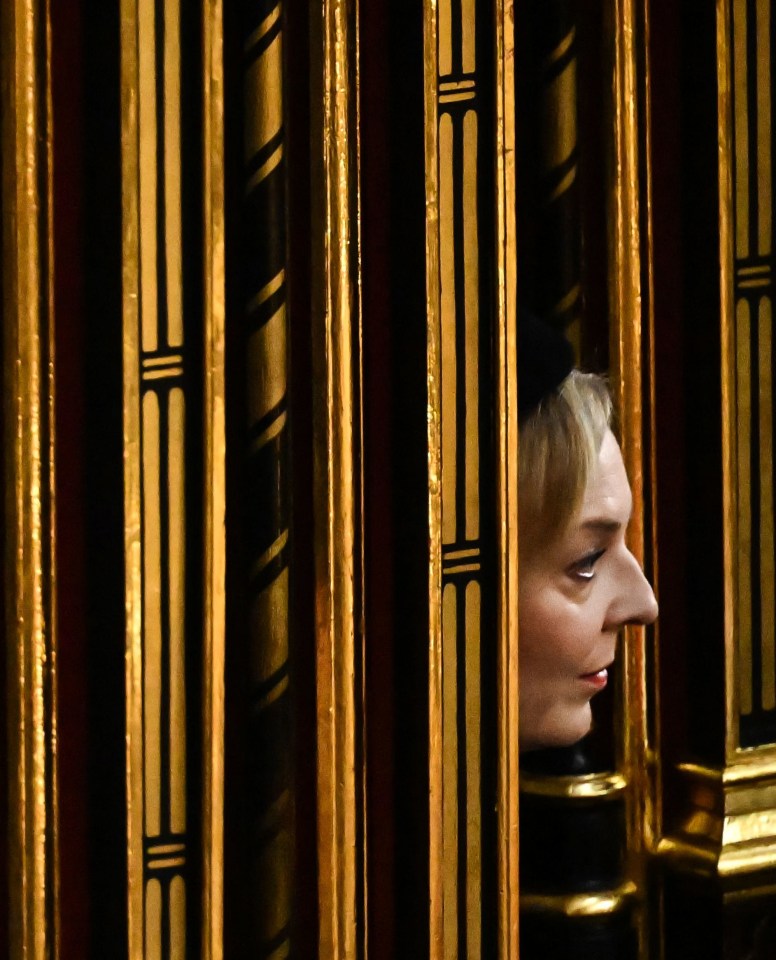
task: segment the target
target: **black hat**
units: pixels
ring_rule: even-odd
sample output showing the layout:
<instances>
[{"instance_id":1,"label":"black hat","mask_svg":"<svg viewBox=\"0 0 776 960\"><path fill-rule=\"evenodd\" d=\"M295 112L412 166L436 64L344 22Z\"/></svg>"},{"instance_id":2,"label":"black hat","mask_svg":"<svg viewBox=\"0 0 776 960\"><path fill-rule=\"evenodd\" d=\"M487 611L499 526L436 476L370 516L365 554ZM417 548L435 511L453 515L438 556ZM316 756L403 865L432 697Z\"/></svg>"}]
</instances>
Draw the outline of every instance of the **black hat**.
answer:
<instances>
[{"instance_id":1,"label":"black hat","mask_svg":"<svg viewBox=\"0 0 776 960\"><path fill-rule=\"evenodd\" d=\"M539 404L546 397L556 390L574 367L574 355L571 345L562 334L527 311L521 308L518 312L518 420L523 421Z\"/></svg>"}]
</instances>

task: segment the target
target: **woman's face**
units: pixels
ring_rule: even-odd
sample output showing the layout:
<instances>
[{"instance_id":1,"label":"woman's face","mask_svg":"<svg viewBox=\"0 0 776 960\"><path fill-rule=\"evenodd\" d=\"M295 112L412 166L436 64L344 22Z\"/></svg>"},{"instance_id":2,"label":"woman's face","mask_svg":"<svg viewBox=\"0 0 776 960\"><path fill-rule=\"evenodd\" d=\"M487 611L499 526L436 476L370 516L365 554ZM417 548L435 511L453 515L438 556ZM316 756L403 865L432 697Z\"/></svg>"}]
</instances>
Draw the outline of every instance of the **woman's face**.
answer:
<instances>
[{"instance_id":1,"label":"woman's face","mask_svg":"<svg viewBox=\"0 0 776 960\"><path fill-rule=\"evenodd\" d=\"M609 430L602 445L597 466L588 483L582 506L561 537L521 560L519 575L519 629L520 695L519 716L521 749L570 745L588 733L591 723L590 699L607 684L606 669L614 659L618 632L625 623L651 623L657 616L657 604L651 588L624 541L632 507L632 497L618 443Z\"/></svg>"}]
</instances>

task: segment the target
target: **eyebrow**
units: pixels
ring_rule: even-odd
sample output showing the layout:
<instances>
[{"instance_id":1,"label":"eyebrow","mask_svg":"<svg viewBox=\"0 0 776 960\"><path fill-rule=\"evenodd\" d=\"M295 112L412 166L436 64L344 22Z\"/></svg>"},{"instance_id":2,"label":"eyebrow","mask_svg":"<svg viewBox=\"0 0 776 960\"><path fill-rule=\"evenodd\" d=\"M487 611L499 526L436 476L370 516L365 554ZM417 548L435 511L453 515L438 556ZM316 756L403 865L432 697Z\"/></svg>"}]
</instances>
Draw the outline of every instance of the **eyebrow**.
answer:
<instances>
[{"instance_id":1,"label":"eyebrow","mask_svg":"<svg viewBox=\"0 0 776 960\"><path fill-rule=\"evenodd\" d=\"M604 533L615 533L621 529L622 525L619 521L606 519L592 519L582 523L582 528L595 530Z\"/></svg>"}]
</instances>

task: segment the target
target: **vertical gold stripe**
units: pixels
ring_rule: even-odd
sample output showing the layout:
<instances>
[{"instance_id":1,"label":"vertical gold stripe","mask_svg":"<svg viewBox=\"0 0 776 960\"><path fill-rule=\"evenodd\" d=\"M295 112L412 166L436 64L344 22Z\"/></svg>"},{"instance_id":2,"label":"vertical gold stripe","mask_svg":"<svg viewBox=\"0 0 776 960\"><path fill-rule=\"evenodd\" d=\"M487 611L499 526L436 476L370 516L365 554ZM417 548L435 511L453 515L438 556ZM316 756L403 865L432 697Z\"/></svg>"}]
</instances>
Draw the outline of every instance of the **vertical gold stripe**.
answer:
<instances>
[{"instance_id":1,"label":"vertical gold stripe","mask_svg":"<svg viewBox=\"0 0 776 960\"><path fill-rule=\"evenodd\" d=\"M144 744L145 830L147 836L158 836L162 830L160 806L161 778L161 688L162 658L161 563L160 460L160 421L158 396L153 392L147 392L143 398L143 505L144 511L143 542L143 664Z\"/></svg>"},{"instance_id":2,"label":"vertical gold stripe","mask_svg":"<svg viewBox=\"0 0 776 960\"><path fill-rule=\"evenodd\" d=\"M613 202L613 228L610 233L610 290L611 350L616 395L620 417L620 443L633 494L633 512L627 535L628 547L641 565L644 560L644 423L642 370L641 357L643 348L641 266L642 241L641 230L639 103L637 80L637 39L639 35L637 0L616 0L613 15L615 53L614 66L614 160L610 189ZM647 712L647 661L645 627L633 624L625 627L622 698L619 720L617 762L630 787L626 797L626 840L632 863L631 879L640 890L646 883L644 854L650 819L643 799L649 794L649 728ZM641 956L646 956L646 919L643 913L635 918Z\"/></svg>"},{"instance_id":3,"label":"vertical gold stripe","mask_svg":"<svg viewBox=\"0 0 776 960\"><path fill-rule=\"evenodd\" d=\"M747 0L733 0L733 37L734 41L733 56L735 160L735 214L736 254L740 259L749 255L749 130L747 96ZM720 70L727 70L727 61L720 61Z\"/></svg>"},{"instance_id":4,"label":"vertical gold stripe","mask_svg":"<svg viewBox=\"0 0 776 960\"><path fill-rule=\"evenodd\" d=\"M652 582L655 593L659 598L659 578L657 460L656 411L656 354L654 276L652 129L652 74L649 56L644 58L644 70L641 82L644 105L642 128L644 132L644 157L645 253L645 322L648 352L646 375L648 379L648 423L647 450L645 456L649 460L651 481L649 490L651 525L646 534L649 538ZM649 782L649 791L645 797L645 838L647 851L653 854L663 833L662 800L663 796L660 718L661 714L659 685L652 681L652 712L650 717L649 744L650 755L654 762L653 775ZM660 641L659 622L652 627L651 662L652 678L660 677ZM643 49L652 49L650 4L645 0L643 8ZM655 935L659 943L663 943L663 918L661 910Z\"/></svg>"},{"instance_id":5,"label":"vertical gold stripe","mask_svg":"<svg viewBox=\"0 0 776 960\"><path fill-rule=\"evenodd\" d=\"M139 151L140 161L139 180L140 202L140 257L142 348L146 352L157 350L158 345L157 228L157 175L159 159L157 153L155 43L155 0L137 0L138 31L136 39L139 61L139 73L137 95L139 118Z\"/></svg>"},{"instance_id":6,"label":"vertical gold stripe","mask_svg":"<svg viewBox=\"0 0 776 960\"><path fill-rule=\"evenodd\" d=\"M203 706L202 729L203 742L202 875L202 960L223 960L223 847L224 761L225 567L225 514L226 492L225 459L225 261L224 132L223 19L222 0L204 0L202 5L203 203L204 348L203 352L204 490L204 579Z\"/></svg>"},{"instance_id":7,"label":"vertical gold stripe","mask_svg":"<svg viewBox=\"0 0 776 960\"><path fill-rule=\"evenodd\" d=\"M745 47L737 36L735 52L731 35L731 3L738 0L718 0L716 18L719 163L720 301L722 441L724 600L725 612L725 689L726 763L734 762L738 748L741 678L739 674L737 570L738 512L737 490L738 482L737 447L736 357L737 353L736 310L734 302L734 259L736 247L736 216L742 203L741 215L746 217L746 194L742 198L734 181L734 144L738 144L739 130L734 131L730 65L734 57L745 54ZM740 248L745 253L749 248L744 233Z\"/></svg>"},{"instance_id":8,"label":"vertical gold stripe","mask_svg":"<svg viewBox=\"0 0 776 960\"><path fill-rule=\"evenodd\" d=\"M457 424L457 379L454 238L455 240L453 161L453 120L447 113L440 118L439 142L440 146L439 177L441 292L442 429L442 509L443 543L455 543L457 524L456 508Z\"/></svg>"},{"instance_id":9,"label":"vertical gold stripe","mask_svg":"<svg viewBox=\"0 0 776 960\"><path fill-rule=\"evenodd\" d=\"M438 7L438 40L439 44L438 59L438 68L439 76L444 77L452 74L452 0L439 0Z\"/></svg>"},{"instance_id":10,"label":"vertical gold stripe","mask_svg":"<svg viewBox=\"0 0 776 960\"><path fill-rule=\"evenodd\" d=\"M464 75L474 73L476 68L476 0L461 0L462 30L462 66Z\"/></svg>"},{"instance_id":11,"label":"vertical gold stripe","mask_svg":"<svg viewBox=\"0 0 776 960\"><path fill-rule=\"evenodd\" d=\"M444 776L442 800L444 831L444 953L445 960L456 960L458 943L458 803L457 676L457 594L455 585L447 585L443 593L442 642L443 694L443 768Z\"/></svg>"},{"instance_id":12,"label":"vertical gold stripe","mask_svg":"<svg viewBox=\"0 0 776 960\"><path fill-rule=\"evenodd\" d=\"M481 597L480 584L471 581L466 587L465 600L466 646L466 769L467 791L467 888L466 892L467 912L467 949L466 960L481 960L481 892L482 880L481 857L481 714L480 710L481 690L481 639L480 635L481 613Z\"/></svg>"},{"instance_id":13,"label":"vertical gold stripe","mask_svg":"<svg viewBox=\"0 0 776 960\"><path fill-rule=\"evenodd\" d=\"M186 699L185 676L185 410L184 392L179 388L173 388L169 395L168 476L169 528L169 605L168 612L169 634L170 720L169 737L171 818L170 827L173 833L183 833L186 828Z\"/></svg>"},{"instance_id":14,"label":"vertical gold stripe","mask_svg":"<svg viewBox=\"0 0 776 960\"><path fill-rule=\"evenodd\" d=\"M441 563L442 556L441 439L441 339L439 134L437 93L439 69L450 70L446 60L450 34L449 8L442 7L438 25L436 0L423 0L423 22L426 242L427 387L428 418L427 423L429 483L428 495L429 537L429 910L430 960L444 960L444 835L442 815L443 780L442 739L442 586Z\"/></svg>"},{"instance_id":15,"label":"vertical gold stripe","mask_svg":"<svg viewBox=\"0 0 776 960\"><path fill-rule=\"evenodd\" d=\"M143 876L143 705L142 644L143 603L142 584L143 562L141 536L141 466L142 460L141 437L139 312L140 288L140 227L139 110L139 29L137 0L121 0L121 83L122 249L123 411L124 457L124 523L126 631L125 639L127 843L128 960L143 960L143 921L144 899Z\"/></svg>"},{"instance_id":16,"label":"vertical gold stripe","mask_svg":"<svg viewBox=\"0 0 776 960\"><path fill-rule=\"evenodd\" d=\"M478 129L477 114L469 110L464 118L463 188L464 197L465 323L466 430L465 486L466 490L466 540L477 540L480 534L479 499L479 433L479 343L480 329L479 306L479 244L477 210L478 176L478 164L477 143Z\"/></svg>"},{"instance_id":17,"label":"vertical gold stripe","mask_svg":"<svg viewBox=\"0 0 776 960\"><path fill-rule=\"evenodd\" d=\"M259 56L246 73L244 84L246 93L245 155L244 159L248 161L281 130L283 118L282 79L283 74L282 51L282 31L276 37L265 51Z\"/></svg>"},{"instance_id":18,"label":"vertical gold stripe","mask_svg":"<svg viewBox=\"0 0 776 960\"><path fill-rule=\"evenodd\" d=\"M5 510L4 632L7 673L2 699L7 725L7 765L1 775L8 802L7 832L9 860L1 865L9 882L6 950L13 960L45 960L59 955L58 918L56 682L56 608L54 496L54 368L51 58L49 6L45 0L12 0L0 6L0 168L2 172L2 276L0 283L2 322L3 445Z\"/></svg>"},{"instance_id":19,"label":"vertical gold stripe","mask_svg":"<svg viewBox=\"0 0 776 960\"><path fill-rule=\"evenodd\" d=\"M776 629L774 621L776 610L776 592L774 584L776 573L774 562L774 501L773 486L774 480L772 440L773 414L772 353L772 302L768 297L760 300L759 319L759 437L760 459L760 594L762 641L762 705L765 710L776 709Z\"/></svg>"},{"instance_id":20,"label":"vertical gold stripe","mask_svg":"<svg viewBox=\"0 0 776 960\"><path fill-rule=\"evenodd\" d=\"M165 0L164 9L165 26L164 35L164 78L165 100L164 104L165 146L163 161L165 182L165 249L167 272L167 299L168 347L180 347L183 343L183 304L181 186L181 111L183 107L181 99L180 0Z\"/></svg>"},{"instance_id":21,"label":"vertical gold stripe","mask_svg":"<svg viewBox=\"0 0 776 960\"><path fill-rule=\"evenodd\" d=\"M517 419L516 269L515 122L514 28L513 5L507 0L496 0L494 57L496 70L495 113L496 221L496 377L495 430L497 460L496 527L498 556L496 621L497 633L497 676L496 699L497 743L497 851L498 902L497 960L516 960L519 954L519 878L518 861L519 835L518 812L519 795L518 666L517 604L518 589L517 498L517 464L518 442Z\"/></svg>"},{"instance_id":22,"label":"vertical gold stripe","mask_svg":"<svg viewBox=\"0 0 776 960\"><path fill-rule=\"evenodd\" d=\"M745 300L740 300L736 310L736 336L737 392L736 415L738 442L737 450L738 468L738 536L737 540L738 608L739 677L740 691L740 712L745 715L752 712L753 704L752 675L752 626L751 607L752 601L751 562L752 533L751 526L751 374L751 335L749 306Z\"/></svg>"},{"instance_id":23,"label":"vertical gold stripe","mask_svg":"<svg viewBox=\"0 0 776 960\"><path fill-rule=\"evenodd\" d=\"M758 226L759 252L761 256L770 255L772 248L772 168L771 145L771 77L770 64L771 42L771 0L761 0L757 4L756 26L757 60L758 170Z\"/></svg>"},{"instance_id":24,"label":"vertical gold stripe","mask_svg":"<svg viewBox=\"0 0 776 960\"><path fill-rule=\"evenodd\" d=\"M316 375L315 569L316 583L318 773L319 960L353 960L368 954L366 848L360 839L366 835L364 796L366 769L359 752L364 734L365 708L361 669L365 639L362 631L363 545L360 535L363 487L361 469L361 344L360 201L358 131L359 91L358 7L349 0L325 0L312 21L315 30L313 79L322 106L313 131L313 169L317 182L313 248L318 261L314 293L313 346Z\"/></svg>"},{"instance_id":25,"label":"vertical gold stripe","mask_svg":"<svg viewBox=\"0 0 776 960\"><path fill-rule=\"evenodd\" d=\"M162 940L162 889L159 880L151 879L146 885L145 920L145 947L144 960L162 960L163 953Z\"/></svg>"},{"instance_id":26,"label":"vertical gold stripe","mask_svg":"<svg viewBox=\"0 0 776 960\"><path fill-rule=\"evenodd\" d=\"M184 879L178 876L173 878L170 884L170 949L169 960L186 960L186 889Z\"/></svg>"}]
</instances>

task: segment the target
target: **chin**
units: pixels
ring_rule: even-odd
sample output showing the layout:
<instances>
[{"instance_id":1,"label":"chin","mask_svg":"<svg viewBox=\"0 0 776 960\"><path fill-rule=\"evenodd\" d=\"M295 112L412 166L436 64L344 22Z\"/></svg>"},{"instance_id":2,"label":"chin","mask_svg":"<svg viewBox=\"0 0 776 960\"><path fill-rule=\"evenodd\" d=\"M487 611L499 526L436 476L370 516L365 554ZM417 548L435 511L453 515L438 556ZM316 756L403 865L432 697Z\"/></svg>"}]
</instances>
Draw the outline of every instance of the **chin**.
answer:
<instances>
[{"instance_id":1,"label":"chin","mask_svg":"<svg viewBox=\"0 0 776 960\"><path fill-rule=\"evenodd\" d=\"M540 718L520 717L520 749L524 751L546 748L572 746L588 734L592 724L592 715L589 703L584 706L555 711L551 714Z\"/></svg>"}]
</instances>

